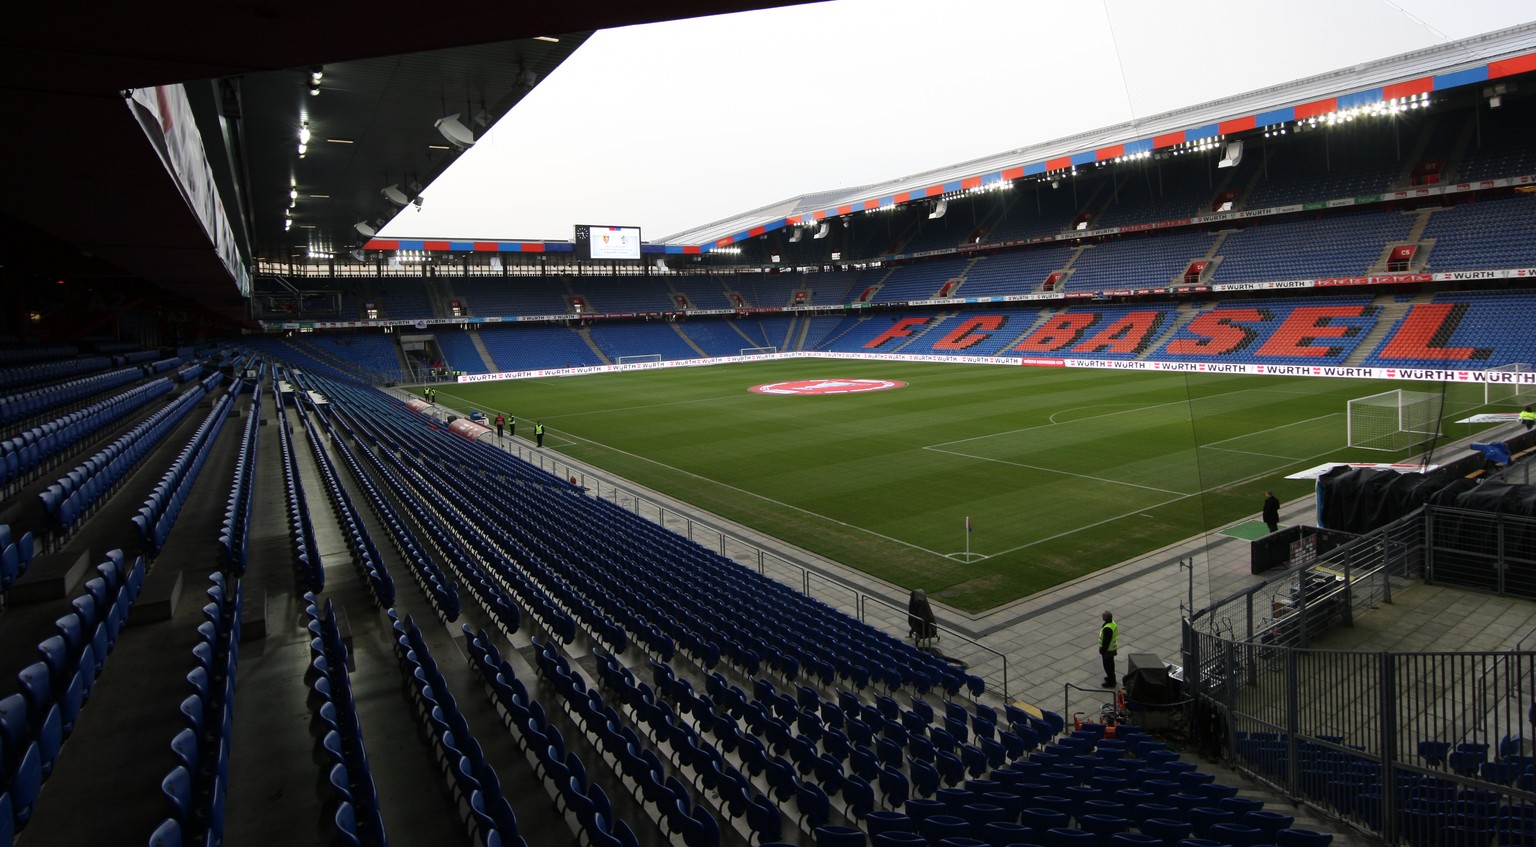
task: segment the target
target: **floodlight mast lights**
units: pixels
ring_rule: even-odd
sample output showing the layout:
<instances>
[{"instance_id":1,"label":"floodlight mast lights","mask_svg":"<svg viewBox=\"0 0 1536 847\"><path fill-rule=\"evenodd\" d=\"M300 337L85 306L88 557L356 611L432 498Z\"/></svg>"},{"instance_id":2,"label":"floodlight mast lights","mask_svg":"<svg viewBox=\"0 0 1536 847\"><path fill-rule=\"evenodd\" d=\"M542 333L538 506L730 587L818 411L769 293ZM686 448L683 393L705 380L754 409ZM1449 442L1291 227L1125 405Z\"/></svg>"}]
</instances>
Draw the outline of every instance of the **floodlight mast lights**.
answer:
<instances>
[{"instance_id":1,"label":"floodlight mast lights","mask_svg":"<svg viewBox=\"0 0 1536 847\"><path fill-rule=\"evenodd\" d=\"M458 148L463 149L473 145L476 139L472 131L461 122L459 113L454 113L436 121L434 126L446 140Z\"/></svg>"},{"instance_id":2,"label":"floodlight mast lights","mask_svg":"<svg viewBox=\"0 0 1536 847\"><path fill-rule=\"evenodd\" d=\"M381 195L385 197L388 201L399 207L405 207L410 201L407 195L399 189L398 184L392 184L381 189Z\"/></svg>"}]
</instances>

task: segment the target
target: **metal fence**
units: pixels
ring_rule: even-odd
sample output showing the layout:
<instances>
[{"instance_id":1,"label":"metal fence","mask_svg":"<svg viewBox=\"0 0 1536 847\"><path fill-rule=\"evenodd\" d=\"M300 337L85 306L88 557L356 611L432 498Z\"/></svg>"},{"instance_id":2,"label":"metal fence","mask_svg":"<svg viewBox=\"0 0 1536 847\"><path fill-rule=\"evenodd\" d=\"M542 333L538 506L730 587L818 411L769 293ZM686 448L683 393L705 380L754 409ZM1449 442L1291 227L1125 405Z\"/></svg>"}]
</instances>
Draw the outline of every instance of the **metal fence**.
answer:
<instances>
[{"instance_id":1,"label":"metal fence","mask_svg":"<svg viewBox=\"0 0 1536 847\"><path fill-rule=\"evenodd\" d=\"M1536 517L1441 507L1426 507L1426 532L1427 550L1425 576L1427 582L1495 591L1499 594L1536 599Z\"/></svg>"},{"instance_id":2,"label":"metal fence","mask_svg":"<svg viewBox=\"0 0 1536 847\"><path fill-rule=\"evenodd\" d=\"M1184 621L1186 677L1196 702L1198 740L1210 751L1227 756L1239 768L1290 795L1392 843L1431 844L1450 831L1469 844L1490 842L1504 825L1529 834L1530 820L1507 821L1500 813L1534 802L1530 736L1536 738L1536 651L1369 653L1308 648L1325 629L1390 598L1393 589L1420 574L1441 581L1474 573L1489 588L1489 574L1507 574L1499 585L1508 590L1516 561L1487 555L1489 543L1499 552L1522 549L1502 537L1513 534L1519 519L1428 507L1253 589L1228 598ZM1459 544L1475 537L1483 540L1470 553Z\"/></svg>"},{"instance_id":3,"label":"metal fence","mask_svg":"<svg viewBox=\"0 0 1536 847\"><path fill-rule=\"evenodd\" d=\"M855 584L793 560L737 532L662 503L550 451L535 449L519 442L509 442L504 448L543 470L586 487L593 496L604 499L778 581L902 640L909 632L906 606L872 593ZM988 689L1008 703L1011 696L1007 655L939 621L939 642L946 658L963 664L969 672L985 681Z\"/></svg>"},{"instance_id":4,"label":"metal fence","mask_svg":"<svg viewBox=\"0 0 1536 847\"><path fill-rule=\"evenodd\" d=\"M1191 616L1195 630L1220 634L1228 639L1274 645L1306 646L1338 624L1349 624L1357 612L1391 600L1393 590L1417 579L1423 567L1425 520L1417 512L1348 542L1219 601Z\"/></svg>"}]
</instances>

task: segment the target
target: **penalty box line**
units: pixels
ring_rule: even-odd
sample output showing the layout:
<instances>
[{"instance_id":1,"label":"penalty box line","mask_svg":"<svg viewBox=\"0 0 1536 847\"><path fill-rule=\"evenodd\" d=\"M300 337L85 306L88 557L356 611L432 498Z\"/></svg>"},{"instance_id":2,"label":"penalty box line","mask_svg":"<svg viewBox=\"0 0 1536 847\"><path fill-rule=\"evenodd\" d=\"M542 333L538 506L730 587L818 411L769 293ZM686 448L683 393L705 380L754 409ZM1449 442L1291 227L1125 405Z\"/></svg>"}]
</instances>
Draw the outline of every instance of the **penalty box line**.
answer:
<instances>
[{"instance_id":1,"label":"penalty box line","mask_svg":"<svg viewBox=\"0 0 1536 847\"><path fill-rule=\"evenodd\" d=\"M647 457L607 445L597 441L572 435L577 442L600 448L695 479L768 503L840 526L938 557L947 558L946 554L843 521L708 477Z\"/></svg>"}]
</instances>

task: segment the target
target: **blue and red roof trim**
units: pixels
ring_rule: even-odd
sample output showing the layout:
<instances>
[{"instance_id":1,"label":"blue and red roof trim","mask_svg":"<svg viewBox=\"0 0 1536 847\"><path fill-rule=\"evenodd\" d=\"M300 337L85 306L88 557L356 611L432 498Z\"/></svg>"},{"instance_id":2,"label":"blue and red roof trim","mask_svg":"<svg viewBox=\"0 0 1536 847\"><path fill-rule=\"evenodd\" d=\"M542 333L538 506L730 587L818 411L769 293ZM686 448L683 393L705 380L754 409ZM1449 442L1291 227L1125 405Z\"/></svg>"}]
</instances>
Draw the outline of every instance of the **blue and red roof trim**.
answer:
<instances>
[{"instance_id":1,"label":"blue and red roof trim","mask_svg":"<svg viewBox=\"0 0 1536 847\"><path fill-rule=\"evenodd\" d=\"M789 216L717 239L708 245L643 245L641 253L673 255L701 253L735 244L781 228L869 210L892 207L918 200L1096 163L1287 122L1317 117L1343 110L1422 95L1529 72L1536 71L1536 53L1528 53L1470 68L1412 79L1370 89L1325 98L1132 141L976 175L821 210ZM572 252L574 246L567 242L487 242L372 239L364 245L364 250L428 250L488 252Z\"/></svg>"}]
</instances>

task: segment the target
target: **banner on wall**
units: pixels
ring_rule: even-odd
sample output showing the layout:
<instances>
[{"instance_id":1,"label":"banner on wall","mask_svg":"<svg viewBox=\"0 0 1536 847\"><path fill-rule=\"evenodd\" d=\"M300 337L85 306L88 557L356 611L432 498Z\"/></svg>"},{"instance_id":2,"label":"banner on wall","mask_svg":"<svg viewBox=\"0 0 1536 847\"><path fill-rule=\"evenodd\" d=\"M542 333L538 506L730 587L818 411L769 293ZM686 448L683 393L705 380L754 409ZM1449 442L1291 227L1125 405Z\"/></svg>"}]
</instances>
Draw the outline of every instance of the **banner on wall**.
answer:
<instances>
[{"instance_id":1,"label":"banner on wall","mask_svg":"<svg viewBox=\"0 0 1536 847\"><path fill-rule=\"evenodd\" d=\"M1536 372L1523 372L1438 368L1397 368L1258 364L1207 362L1176 362L1063 358L1029 358L805 351L652 362L482 374L463 374L456 379L460 384L687 367L698 367L754 361L798 359L818 359L987 365L1124 370L1169 373L1272 376L1507 384L1536 386Z\"/></svg>"},{"instance_id":2,"label":"banner on wall","mask_svg":"<svg viewBox=\"0 0 1536 847\"><path fill-rule=\"evenodd\" d=\"M135 89L127 103L210 240L217 255L235 281L242 296L250 297L251 283L248 269L242 260L198 130L183 85L175 84Z\"/></svg>"}]
</instances>

